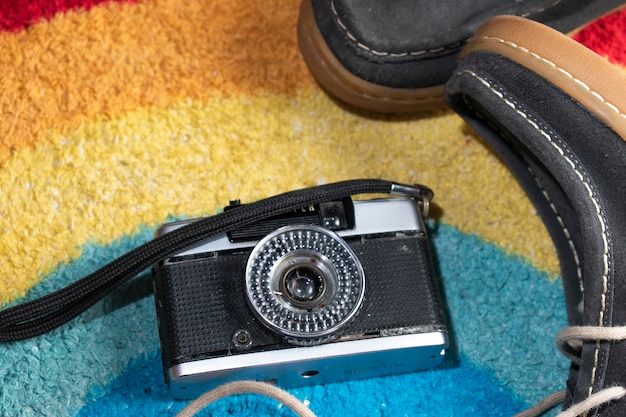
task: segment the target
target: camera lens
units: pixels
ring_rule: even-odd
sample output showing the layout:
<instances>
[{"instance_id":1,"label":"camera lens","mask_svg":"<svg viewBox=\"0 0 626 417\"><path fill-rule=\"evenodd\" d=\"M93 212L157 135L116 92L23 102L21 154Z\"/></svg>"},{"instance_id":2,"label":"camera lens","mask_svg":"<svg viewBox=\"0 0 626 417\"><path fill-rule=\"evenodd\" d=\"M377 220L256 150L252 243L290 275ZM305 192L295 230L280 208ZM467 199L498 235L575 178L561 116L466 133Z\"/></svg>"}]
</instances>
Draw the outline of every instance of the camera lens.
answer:
<instances>
[{"instance_id":1,"label":"camera lens","mask_svg":"<svg viewBox=\"0 0 626 417\"><path fill-rule=\"evenodd\" d=\"M303 306L314 306L316 302L320 299L323 294L325 288L324 279L317 270L306 266L298 266L287 272L284 278L284 288L286 296L295 304L300 304Z\"/></svg>"},{"instance_id":2,"label":"camera lens","mask_svg":"<svg viewBox=\"0 0 626 417\"><path fill-rule=\"evenodd\" d=\"M360 309L364 296L365 278L361 264L351 248L335 233L322 227L312 225L300 226L294 225L281 228L269 234L256 245L249 257L246 272L246 290L248 302L259 319L268 327L287 339L291 343L306 345L325 342L337 336L339 331L352 321Z\"/></svg>"}]
</instances>

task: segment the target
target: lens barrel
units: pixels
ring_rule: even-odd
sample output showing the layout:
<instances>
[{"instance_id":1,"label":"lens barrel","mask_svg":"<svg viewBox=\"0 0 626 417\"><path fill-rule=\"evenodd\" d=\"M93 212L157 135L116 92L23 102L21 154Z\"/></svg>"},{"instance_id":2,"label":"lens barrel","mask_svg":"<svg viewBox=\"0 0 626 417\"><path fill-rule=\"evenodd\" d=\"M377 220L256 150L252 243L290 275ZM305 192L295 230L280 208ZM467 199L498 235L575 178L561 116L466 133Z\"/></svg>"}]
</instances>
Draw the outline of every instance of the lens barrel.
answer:
<instances>
[{"instance_id":1,"label":"lens barrel","mask_svg":"<svg viewBox=\"0 0 626 417\"><path fill-rule=\"evenodd\" d=\"M323 273L316 268L309 265L297 265L291 269L282 277L281 284L281 288L283 288L283 294L290 303L305 308L311 308L316 307L323 298L326 287L326 278Z\"/></svg>"},{"instance_id":2,"label":"lens barrel","mask_svg":"<svg viewBox=\"0 0 626 417\"><path fill-rule=\"evenodd\" d=\"M294 344L312 344L325 342L335 337L358 313L364 298L365 276L360 261L344 240L334 232L316 225L290 225L276 230L258 242L249 257L246 270L245 285L248 302L259 319L268 327Z\"/></svg>"}]
</instances>

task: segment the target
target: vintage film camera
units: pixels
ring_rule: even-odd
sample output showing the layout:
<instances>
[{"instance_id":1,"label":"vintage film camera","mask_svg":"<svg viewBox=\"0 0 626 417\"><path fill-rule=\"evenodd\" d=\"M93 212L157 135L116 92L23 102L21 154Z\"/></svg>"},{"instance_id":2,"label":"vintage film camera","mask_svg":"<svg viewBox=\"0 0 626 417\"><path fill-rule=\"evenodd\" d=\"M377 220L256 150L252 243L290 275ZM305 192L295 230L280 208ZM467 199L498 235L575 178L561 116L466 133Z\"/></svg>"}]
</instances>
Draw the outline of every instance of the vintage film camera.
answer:
<instances>
[{"instance_id":1,"label":"vintage film camera","mask_svg":"<svg viewBox=\"0 0 626 417\"><path fill-rule=\"evenodd\" d=\"M435 367L443 360L448 344L447 331L432 264L429 245L421 211L429 203L402 198L329 201L214 237L155 265L153 272L155 297L165 377L175 398L195 398L205 391L225 382L246 379L269 381L283 387L290 387L410 372ZM195 220L164 224L157 232L158 237ZM236 209L237 201L226 209Z\"/></svg>"}]
</instances>

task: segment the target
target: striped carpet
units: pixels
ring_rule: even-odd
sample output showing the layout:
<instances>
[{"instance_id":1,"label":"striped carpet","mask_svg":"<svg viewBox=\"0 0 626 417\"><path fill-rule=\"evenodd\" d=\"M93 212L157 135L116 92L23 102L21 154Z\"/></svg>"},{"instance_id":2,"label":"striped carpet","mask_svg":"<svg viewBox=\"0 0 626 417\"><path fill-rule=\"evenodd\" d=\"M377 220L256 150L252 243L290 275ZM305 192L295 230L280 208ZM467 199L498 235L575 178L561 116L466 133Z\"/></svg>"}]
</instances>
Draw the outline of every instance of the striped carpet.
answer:
<instances>
[{"instance_id":1,"label":"striped carpet","mask_svg":"<svg viewBox=\"0 0 626 417\"><path fill-rule=\"evenodd\" d=\"M457 116L447 111L408 116L381 116L348 109L321 92L299 56L295 33L298 3L275 0L238 2L156 0L148 1L44 0L0 1L0 306L34 298L67 285L151 238L159 224L173 218L214 214L234 198L249 202L284 191L346 179L370 177L425 184L435 189L434 214L428 225L443 286L453 342L452 354L442 370L290 390L320 416L508 416L563 387L569 364L554 348L553 337L566 322L558 265L550 240L533 208L505 166ZM36 339L0 345L0 416L174 416L187 402L172 400L163 381L149 270L66 326ZM610 15L584 29L576 38L626 71L626 12ZM249 395L227 398L207 408L203 415L290 415L287 409L272 401Z\"/></svg>"}]
</instances>

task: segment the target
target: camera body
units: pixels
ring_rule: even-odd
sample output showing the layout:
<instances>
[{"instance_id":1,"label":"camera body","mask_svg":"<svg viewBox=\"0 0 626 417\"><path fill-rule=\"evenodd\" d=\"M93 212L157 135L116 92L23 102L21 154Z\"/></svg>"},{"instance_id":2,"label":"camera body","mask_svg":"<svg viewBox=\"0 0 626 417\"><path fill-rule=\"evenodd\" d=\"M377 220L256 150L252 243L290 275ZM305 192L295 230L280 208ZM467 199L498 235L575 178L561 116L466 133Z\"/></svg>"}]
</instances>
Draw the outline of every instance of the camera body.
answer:
<instances>
[{"instance_id":1,"label":"camera body","mask_svg":"<svg viewBox=\"0 0 626 417\"><path fill-rule=\"evenodd\" d=\"M435 367L442 361L448 345L447 332L431 259L428 239L418 203L408 197L357 201L347 199L319 204L214 237L155 265L153 271L155 298L165 377L175 398L193 398L222 383L245 379L268 381L284 387L290 387L410 372ZM195 220L164 224L156 233L160 236ZM236 210L237 202L226 208Z\"/></svg>"}]
</instances>

